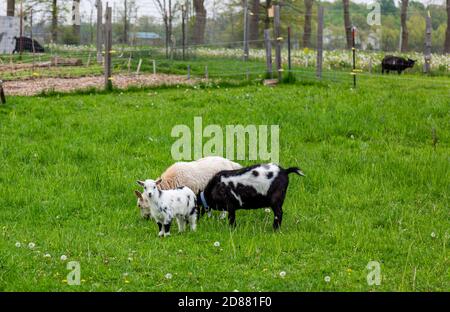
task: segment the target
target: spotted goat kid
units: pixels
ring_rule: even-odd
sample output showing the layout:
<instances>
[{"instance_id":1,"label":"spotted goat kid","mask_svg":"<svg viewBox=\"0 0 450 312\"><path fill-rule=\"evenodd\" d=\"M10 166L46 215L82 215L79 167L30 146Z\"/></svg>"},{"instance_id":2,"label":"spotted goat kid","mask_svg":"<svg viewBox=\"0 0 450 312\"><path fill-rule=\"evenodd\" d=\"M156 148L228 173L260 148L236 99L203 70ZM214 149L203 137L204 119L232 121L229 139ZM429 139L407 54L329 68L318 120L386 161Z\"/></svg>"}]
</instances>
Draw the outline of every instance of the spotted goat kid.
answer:
<instances>
[{"instance_id":1,"label":"spotted goat kid","mask_svg":"<svg viewBox=\"0 0 450 312\"><path fill-rule=\"evenodd\" d=\"M228 211L229 224L235 225L235 211L238 209L254 209L258 208L271 207L274 213L274 221L273 226L275 230L281 226L283 213L282 208L289 182L288 174L293 173L304 176L303 172L298 167L293 167L285 169L278 165L270 163L266 164L257 165L235 170L227 170L219 172L213 177L199 197L205 209L210 209Z\"/></svg>"},{"instance_id":2,"label":"spotted goat kid","mask_svg":"<svg viewBox=\"0 0 450 312\"><path fill-rule=\"evenodd\" d=\"M196 196L190 188L184 186L171 190L160 190L157 188L156 181L150 179L143 181L137 181L138 184L144 188L144 192L135 191L138 201L137 203L141 211L141 217L148 219L151 217L155 220L159 228L159 236L170 236L170 229L173 218L177 220L179 232L183 232L186 228L186 224L190 224L191 230L196 231L197 211L197 205Z\"/></svg>"}]
</instances>

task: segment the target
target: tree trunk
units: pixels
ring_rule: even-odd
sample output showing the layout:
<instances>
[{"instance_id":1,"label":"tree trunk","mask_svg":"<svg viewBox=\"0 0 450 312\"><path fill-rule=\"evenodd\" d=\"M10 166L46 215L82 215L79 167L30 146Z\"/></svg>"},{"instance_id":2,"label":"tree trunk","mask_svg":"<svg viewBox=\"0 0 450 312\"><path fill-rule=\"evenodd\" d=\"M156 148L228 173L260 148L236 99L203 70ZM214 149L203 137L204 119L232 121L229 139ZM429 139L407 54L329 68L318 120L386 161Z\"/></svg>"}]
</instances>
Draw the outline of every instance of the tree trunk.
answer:
<instances>
[{"instance_id":1,"label":"tree trunk","mask_svg":"<svg viewBox=\"0 0 450 312\"><path fill-rule=\"evenodd\" d=\"M310 42L312 27L311 28L312 16L312 12L313 0L304 0L305 7L304 24L304 31L302 40L303 46L304 47L310 47Z\"/></svg>"},{"instance_id":2,"label":"tree trunk","mask_svg":"<svg viewBox=\"0 0 450 312\"><path fill-rule=\"evenodd\" d=\"M271 0L267 0L266 3L265 9L266 9L264 22L265 26L265 29L269 29L270 27L270 19L268 11L269 9L272 5L272 1Z\"/></svg>"},{"instance_id":3,"label":"tree trunk","mask_svg":"<svg viewBox=\"0 0 450 312\"><path fill-rule=\"evenodd\" d=\"M52 0L52 16L51 31L53 44L57 42L58 32L57 27L58 29L58 15L57 0Z\"/></svg>"},{"instance_id":4,"label":"tree trunk","mask_svg":"<svg viewBox=\"0 0 450 312\"><path fill-rule=\"evenodd\" d=\"M352 45L352 27L350 18L349 5L349 0L343 0L344 20L344 24L346 37L347 49L351 49Z\"/></svg>"},{"instance_id":5,"label":"tree trunk","mask_svg":"<svg viewBox=\"0 0 450 312\"><path fill-rule=\"evenodd\" d=\"M250 19L249 32L249 40L255 44L258 42L256 42L259 38L259 14L260 0L252 0L251 9Z\"/></svg>"},{"instance_id":6,"label":"tree trunk","mask_svg":"<svg viewBox=\"0 0 450 312\"><path fill-rule=\"evenodd\" d=\"M15 14L15 0L7 0L7 16L14 16Z\"/></svg>"},{"instance_id":7,"label":"tree trunk","mask_svg":"<svg viewBox=\"0 0 450 312\"><path fill-rule=\"evenodd\" d=\"M447 15L447 25L445 41L444 49L444 53L446 53L450 54L450 0L448 0L446 1Z\"/></svg>"},{"instance_id":8,"label":"tree trunk","mask_svg":"<svg viewBox=\"0 0 450 312\"><path fill-rule=\"evenodd\" d=\"M124 17L123 34L123 43L126 44L128 43L128 27L127 4L127 0L124 0Z\"/></svg>"},{"instance_id":9,"label":"tree trunk","mask_svg":"<svg viewBox=\"0 0 450 312\"><path fill-rule=\"evenodd\" d=\"M193 3L195 12L195 16L194 31L193 38L194 44L203 44L204 42L204 38L206 23L206 10L204 4L204 0L193 0Z\"/></svg>"},{"instance_id":10,"label":"tree trunk","mask_svg":"<svg viewBox=\"0 0 450 312\"><path fill-rule=\"evenodd\" d=\"M401 52L406 52L408 48L408 34L407 21L406 23L407 17L407 12L409 0L402 0L401 3L401 25L402 29L401 38Z\"/></svg>"}]
</instances>

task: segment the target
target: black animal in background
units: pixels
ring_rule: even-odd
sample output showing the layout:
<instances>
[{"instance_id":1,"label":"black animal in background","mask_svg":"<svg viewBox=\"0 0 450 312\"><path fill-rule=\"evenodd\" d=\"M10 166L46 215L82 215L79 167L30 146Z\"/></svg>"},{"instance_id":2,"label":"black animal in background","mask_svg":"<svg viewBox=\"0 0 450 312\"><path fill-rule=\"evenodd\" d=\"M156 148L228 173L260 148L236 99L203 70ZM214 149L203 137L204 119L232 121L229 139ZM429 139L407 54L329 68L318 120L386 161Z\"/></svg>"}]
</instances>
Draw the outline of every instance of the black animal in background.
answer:
<instances>
[{"instance_id":1,"label":"black animal in background","mask_svg":"<svg viewBox=\"0 0 450 312\"><path fill-rule=\"evenodd\" d=\"M37 53L44 53L45 49L35 40L27 37L14 37L16 41L15 49L14 49L13 53L18 53L20 52L21 42L22 40L22 52L33 52L33 41L34 43L34 52Z\"/></svg>"},{"instance_id":2,"label":"black animal in background","mask_svg":"<svg viewBox=\"0 0 450 312\"><path fill-rule=\"evenodd\" d=\"M407 68L412 68L414 65L416 61L411 59L405 59L405 58L388 55L383 58L382 63L382 74L384 74L385 70L388 74L390 70L394 71L397 71L399 75Z\"/></svg>"},{"instance_id":3,"label":"black animal in background","mask_svg":"<svg viewBox=\"0 0 450 312\"><path fill-rule=\"evenodd\" d=\"M235 225L235 212L239 209L254 209L268 207L273 208L274 216L273 228L276 230L281 226L283 213L282 208L289 182L288 174L293 173L304 176L303 172L298 167L293 167L285 169L276 164L268 164L255 165L241 169L220 171L208 183L204 191L200 193L198 202L202 204L207 210L211 209L215 210L228 211L228 217L230 225Z\"/></svg>"}]
</instances>

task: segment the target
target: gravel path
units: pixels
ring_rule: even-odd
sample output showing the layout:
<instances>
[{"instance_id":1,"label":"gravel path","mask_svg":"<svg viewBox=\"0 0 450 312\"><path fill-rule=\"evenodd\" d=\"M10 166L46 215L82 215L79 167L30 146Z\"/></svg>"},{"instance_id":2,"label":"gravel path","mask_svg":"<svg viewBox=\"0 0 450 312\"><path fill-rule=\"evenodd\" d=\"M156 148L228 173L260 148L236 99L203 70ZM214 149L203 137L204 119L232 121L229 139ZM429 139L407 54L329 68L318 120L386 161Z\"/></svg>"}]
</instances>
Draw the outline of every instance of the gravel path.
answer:
<instances>
[{"instance_id":1,"label":"gravel path","mask_svg":"<svg viewBox=\"0 0 450 312\"><path fill-rule=\"evenodd\" d=\"M91 76L89 77L67 78L39 78L26 80L6 81L3 84L6 95L13 95L30 96L38 94L44 91L48 91L67 92L92 88L102 89L104 86L104 76ZM113 76L113 86L123 89L132 86L140 87L145 86L149 86L187 84L192 84L196 82L196 79L187 80L186 76L181 76L162 74L158 74L154 75L150 74L142 74L138 76L134 75L117 75Z\"/></svg>"}]
</instances>

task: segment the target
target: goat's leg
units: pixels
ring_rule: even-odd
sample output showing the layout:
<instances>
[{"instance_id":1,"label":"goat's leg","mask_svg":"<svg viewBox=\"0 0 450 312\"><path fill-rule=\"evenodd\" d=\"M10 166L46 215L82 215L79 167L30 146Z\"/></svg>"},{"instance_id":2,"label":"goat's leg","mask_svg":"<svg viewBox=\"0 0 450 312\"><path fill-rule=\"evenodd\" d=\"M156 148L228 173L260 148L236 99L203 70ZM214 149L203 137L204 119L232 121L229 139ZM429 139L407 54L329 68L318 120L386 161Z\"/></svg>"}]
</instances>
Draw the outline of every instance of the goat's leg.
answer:
<instances>
[{"instance_id":1,"label":"goat's leg","mask_svg":"<svg viewBox=\"0 0 450 312\"><path fill-rule=\"evenodd\" d=\"M188 218L191 230L194 231L196 230L196 223L197 219L196 214L191 214Z\"/></svg>"},{"instance_id":2,"label":"goat's leg","mask_svg":"<svg viewBox=\"0 0 450 312\"><path fill-rule=\"evenodd\" d=\"M177 221L179 232L183 232L185 231L186 221L181 217L177 217L176 219Z\"/></svg>"},{"instance_id":3,"label":"goat's leg","mask_svg":"<svg viewBox=\"0 0 450 312\"><path fill-rule=\"evenodd\" d=\"M236 209L232 208L228 210L228 216L229 224L232 226L236 226L235 215L235 210Z\"/></svg>"},{"instance_id":4,"label":"goat's leg","mask_svg":"<svg viewBox=\"0 0 450 312\"><path fill-rule=\"evenodd\" d=\"M164 237L170 236L170 232L171 222L170 220L167 224L164 224Z\"/></svg>"},{"instance_id":5,"label":"goat's leg","mask_svg":"<svg viewBox=\"0 0 450 312\"><path fill-rule=\"evenodd\" d=\"M282 205L278 204L272 207L273 213L274 211L274 219L273 226L274 230L278 230L281 226L283 213L282 209Z\"/></svg>"},{"instance_id":6,"label":"goat's leg","mask_svg":"<svg viewBox=\"0 0 450 312\"><path fill-rule=\"evenodd\" d=\"M158 228L159 228L159 232L158 236L160 237L164 236L164 230L163 225L159 222L157 222Z\"/></svg>"}]
</instances>

